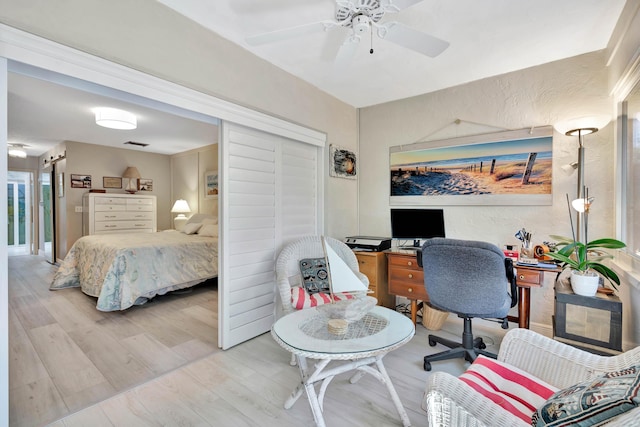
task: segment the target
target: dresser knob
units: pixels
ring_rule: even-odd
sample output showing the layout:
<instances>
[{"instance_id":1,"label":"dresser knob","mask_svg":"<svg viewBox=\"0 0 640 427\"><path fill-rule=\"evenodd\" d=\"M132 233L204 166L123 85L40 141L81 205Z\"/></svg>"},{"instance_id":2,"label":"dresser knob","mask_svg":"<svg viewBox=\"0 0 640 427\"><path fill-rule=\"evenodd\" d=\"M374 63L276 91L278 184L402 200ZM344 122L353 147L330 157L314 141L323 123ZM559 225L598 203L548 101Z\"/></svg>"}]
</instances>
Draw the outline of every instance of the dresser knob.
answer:
<instances>
[{"instance_id":1,"label":"dresser knob","mask_svg":"<svg viewBox=\"0 0 640 427\"><path fill-rule=\"evenodd\" d=\"M408 261L407 264L408 266L412 266L413 265L412 261Z\"/></svg>"},{"instance_id":2,"label":"dresser knob","mask_svg":"<svg viewBox=\"0 0 640 427\"><path fill-rule=\"evenodd\" d=\"M520 275L519 278L519 280L524 280L525 276L524 275Z\"/></svg>"},{"instance_id":3,"label":"dresser knob","mask_svg":"<svg viewBox=\"0 0 640 427\"><path fill-rule=\"evenodd\" d=\"M411 279L414 277L412 276L414 275L410 274L407 276Z\"/></svg>"},{"instance_id":4,"label":"dresser knob","mask_svg":"<svg viewBox=\"0 0 640 427\"><path fill-rule=\"evenodd\" d=\"M411 293L413 292L413 289L412 288L408 288L408 292Z\"/></svg>"}]
</instances>

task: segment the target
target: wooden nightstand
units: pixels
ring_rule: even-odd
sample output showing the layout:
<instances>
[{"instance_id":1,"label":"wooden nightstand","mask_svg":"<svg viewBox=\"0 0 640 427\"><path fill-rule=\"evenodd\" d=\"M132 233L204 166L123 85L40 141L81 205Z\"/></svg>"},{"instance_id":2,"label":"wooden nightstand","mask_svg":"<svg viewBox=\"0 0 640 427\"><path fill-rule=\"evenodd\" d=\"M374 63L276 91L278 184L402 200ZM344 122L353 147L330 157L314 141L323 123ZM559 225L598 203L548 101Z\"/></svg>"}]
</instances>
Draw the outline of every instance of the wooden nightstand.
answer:
<instances>
[{"instance_id":1,"label":"wooden nightstand","mask_svg":"<svg viewBox=\"0 0 640 427\"><path fill-rule=\"evenodd\" d=\"M423 269L418 265L416 252L412 251L406 251L392 250L386 252L388 263L388 272L389 292L394 295L401 296L407 298L411 301L411 318L414 324L416 323L418 306L418 300L424 302L428 302L429 298L425 289Z\"/></svg>"},{"instance_id":2,"label":"wooden nightstand","mask_svg":"<svg viewBox=\"0 0 640 427\"><path fill-rule=\"evenodd\" d=\"M373 292L372 296L378 300L378 305L386 307L391 309L395 309L395 296L390 294L388 290L387 273L387 262L385 254L380 252L354 251L358 260L360 272L364 274L368 277L370 283L369 287Z\"/></svg>"}]
</instances>

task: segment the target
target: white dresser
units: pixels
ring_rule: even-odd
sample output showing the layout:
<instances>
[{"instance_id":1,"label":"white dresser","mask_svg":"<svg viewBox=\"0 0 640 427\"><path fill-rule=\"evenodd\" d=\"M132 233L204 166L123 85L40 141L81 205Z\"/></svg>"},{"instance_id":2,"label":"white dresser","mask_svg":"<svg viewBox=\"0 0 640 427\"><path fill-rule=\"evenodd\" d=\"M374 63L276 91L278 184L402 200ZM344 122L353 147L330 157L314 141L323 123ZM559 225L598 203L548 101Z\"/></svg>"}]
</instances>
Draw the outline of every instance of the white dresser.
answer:
<instances>
[{"instance_id":1,"label":"white dresser","mask_svg":"<svg viewBox=\"0 0 640 427\"><path fill-rule=\"evenodd\" d=\"M83 197L83 235L115 233L146 232L157 232L157 211L156 196L151 195L91 193L85 193Z\"/></svg>"}]
</instances>

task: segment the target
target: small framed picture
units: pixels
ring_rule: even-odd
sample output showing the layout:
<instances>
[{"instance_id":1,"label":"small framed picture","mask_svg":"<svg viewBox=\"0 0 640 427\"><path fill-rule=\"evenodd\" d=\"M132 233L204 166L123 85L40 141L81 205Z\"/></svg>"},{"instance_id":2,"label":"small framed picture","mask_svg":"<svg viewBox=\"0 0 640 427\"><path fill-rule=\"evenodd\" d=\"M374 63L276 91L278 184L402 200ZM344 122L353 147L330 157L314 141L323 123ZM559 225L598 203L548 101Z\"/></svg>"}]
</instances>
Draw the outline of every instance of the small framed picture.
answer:
<instances>
[{"instance_id":1,"label":"small framed picture","mask_svg":"<svg viewBox=\"0 0 640 427\"><path fill-rule=\"evenodd\" d=\"M356 179L357 174L356 161L356 153L351 151L334 145L330 145L330 160L329 171L331 177L335 177L351 179Z\"/></svg>"},{"instance_id":2,"label":"small framed picture","mask_svg":"<svg viewBox=\"0 0 640 427\"><path fill-rule=\"evenodd\" d=\"M122 187L122 178L120 177L103 177L103 188L112 188L121 189Z\"/></svg>"},{"instance_id":3,"label":"small framed picture","mask_svg":"<svg viewBox=\"0 0 640 427\"><path fill-rule=\"evenodd\" d=\"M71 188L91 188L91 175L71 174Z\"/></svg>"},{"instance_id":4,"label":"small framed picture","mask_svg":"<svg viewBox=\"0 0 640 427\"><path fill-rule=\"evenodd\" d=\"M151 179L140 178L138 182L138 190L141 191L153 191L153 180Z\"/></svg>"},{"instance_id":5,"label":"small framed picture","mask_svg":"<svg viewBox=\"0 0 640 427\"><path fill-rule=\"evenodd\" d=\"M204 178L205 198L209 199L210 198L216 198L218 195L218 175L217 171L209 171L205 173Z\"/></svg>"}]
</instances>

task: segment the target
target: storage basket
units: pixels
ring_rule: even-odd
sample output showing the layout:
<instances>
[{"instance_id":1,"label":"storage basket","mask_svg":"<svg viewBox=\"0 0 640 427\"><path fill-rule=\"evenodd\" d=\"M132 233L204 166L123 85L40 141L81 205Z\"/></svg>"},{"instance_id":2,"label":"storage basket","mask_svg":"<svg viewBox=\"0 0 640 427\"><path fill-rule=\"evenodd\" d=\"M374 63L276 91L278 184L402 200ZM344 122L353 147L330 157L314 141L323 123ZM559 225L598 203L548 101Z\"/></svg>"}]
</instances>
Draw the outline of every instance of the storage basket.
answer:
<instances>
[{"instance_id":1,"label":"storage basket","mask_svg":"<svg viewBox=\"0 0 640 427\"><path fill-rule=\"evenodd\" d=\"M441 329L441 328L448 317L449 312L443 311L438 309L431 306L425 302L422 309L422 323L427 329L432 330L437 330Z\"/></svg>"}]
</instances>

